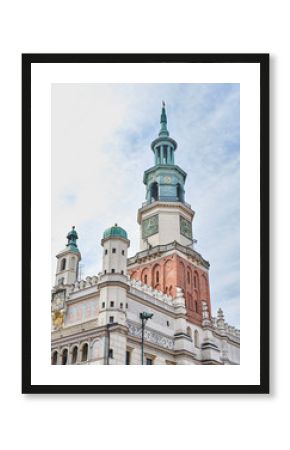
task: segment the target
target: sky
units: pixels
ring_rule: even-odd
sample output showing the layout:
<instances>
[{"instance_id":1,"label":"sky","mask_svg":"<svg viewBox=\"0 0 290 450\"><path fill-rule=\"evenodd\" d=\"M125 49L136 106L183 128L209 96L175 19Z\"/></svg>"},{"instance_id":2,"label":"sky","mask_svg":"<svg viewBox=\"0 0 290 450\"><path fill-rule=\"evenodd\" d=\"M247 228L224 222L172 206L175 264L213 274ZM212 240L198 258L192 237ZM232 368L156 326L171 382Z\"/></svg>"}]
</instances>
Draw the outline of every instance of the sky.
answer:
<instances>
[{"instance_id":1,"label":"sky","mask_svg":"<svg viewBox=\"0 0 290 450\"><path fill-rule=\"evenodd\" d=\"M52 223L52 283L54 284L56 265L55 255L66 247L66 236L72 225L76 227L79 237L78 244L82 256L81 267L82 278L98 274L102 267L102 253L101 240L103 231L116 223L127 230L130 241L129 256L133 256L139 249L139 227L137 223L137 211L145 200L145 187L142 180L144 171L155 164L150 144L159 134L162 99L166 102L168 128L171 137L177 141L178 147L175 153L175 163L188 173L185 185L185 199L196 213L193 222L193 237L198 240L195 248L210 264L210 285L213 316L219 306L224 310L225 320L231 325L239 327L240 312L240 84L52 84L52 196L51 201Z\"/></svg>"}]
</instances>

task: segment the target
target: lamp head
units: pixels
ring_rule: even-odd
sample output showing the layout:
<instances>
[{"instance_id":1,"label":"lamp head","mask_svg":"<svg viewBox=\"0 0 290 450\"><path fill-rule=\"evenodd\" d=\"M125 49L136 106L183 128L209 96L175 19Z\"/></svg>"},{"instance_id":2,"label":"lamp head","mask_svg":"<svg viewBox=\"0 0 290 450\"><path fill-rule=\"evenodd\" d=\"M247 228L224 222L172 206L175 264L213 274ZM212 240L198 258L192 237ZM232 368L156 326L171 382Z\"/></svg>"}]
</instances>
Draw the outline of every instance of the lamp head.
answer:
<instances>
[{"instance_id":1,"label":"lamp head","mask_svg":"<svg viewBox=\"0 0 290 450\"><path fill-rule=\"evenodd\" d=\"M145 312L140 313L140 318L143 320L147 320L152 318L153 317L153 313L149 313L144 311Z\"/></svg>"}]
</instances>

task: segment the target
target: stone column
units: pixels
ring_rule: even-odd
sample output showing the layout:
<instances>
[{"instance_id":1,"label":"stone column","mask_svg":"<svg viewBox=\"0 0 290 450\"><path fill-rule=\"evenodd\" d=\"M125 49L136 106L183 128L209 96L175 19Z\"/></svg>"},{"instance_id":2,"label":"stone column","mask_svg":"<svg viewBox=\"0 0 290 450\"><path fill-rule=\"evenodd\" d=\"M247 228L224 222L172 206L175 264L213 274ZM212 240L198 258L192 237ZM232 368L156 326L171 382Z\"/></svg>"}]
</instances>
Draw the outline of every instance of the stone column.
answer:
<instances>
[{"instance_id":1,"label":"stone column","mask_svg":"<svg viewBox=\"0 0 290 450\"><path fill-rule=\"evenodd\" d=\"M56 365L61 365L62 358L61 355L61 351L59 348L57 351L57 360Z\"/></svg>"}]
</instances>

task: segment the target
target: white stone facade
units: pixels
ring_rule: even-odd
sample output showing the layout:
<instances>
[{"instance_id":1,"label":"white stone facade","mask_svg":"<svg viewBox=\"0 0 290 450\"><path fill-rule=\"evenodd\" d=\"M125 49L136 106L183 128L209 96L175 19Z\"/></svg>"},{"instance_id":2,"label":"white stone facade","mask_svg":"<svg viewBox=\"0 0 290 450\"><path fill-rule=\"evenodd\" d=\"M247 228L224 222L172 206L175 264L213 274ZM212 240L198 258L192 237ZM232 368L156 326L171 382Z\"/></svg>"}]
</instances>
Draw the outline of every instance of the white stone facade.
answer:
<instances>
[{"instance_id":1,"label":"white stone facade","mask_svg":"<svg viewBox=\"0 0 290 450\"><path fill-rule=\"evenodd\" d=\"M93 277L66 286L62 285L56 286L53 290L52 309L62 311L62 323L52 323L52 364L141 364L141 324L140 313L145 311L154 315L146 322L144 333L144 364L239 364L240 342L239 331L225 323L222 311L218 311L216 318L208 319L208 312L204 311L203 326L197 326L187 320L183 294L181 289L174 299L122 274L111 273Z\"/></svg>"}]
</instances>

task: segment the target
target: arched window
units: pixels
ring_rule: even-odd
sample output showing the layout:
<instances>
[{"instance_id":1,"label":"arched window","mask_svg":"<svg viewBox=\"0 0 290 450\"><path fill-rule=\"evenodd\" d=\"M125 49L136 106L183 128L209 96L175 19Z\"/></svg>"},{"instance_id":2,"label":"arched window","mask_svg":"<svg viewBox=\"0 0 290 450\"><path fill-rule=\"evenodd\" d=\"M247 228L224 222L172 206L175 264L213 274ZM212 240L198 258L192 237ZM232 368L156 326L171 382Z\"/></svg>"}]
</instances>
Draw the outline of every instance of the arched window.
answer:
<instances>
[{"instance_id":1,"label":"arched window","mask_svg":"<svg viewBox=\"0 0 290 450\"><path fill-rule=\"evenodd\" d=\"M63 258L61 262L61 271L65 270L66 266L66 258Z\"/></svg>"},{"instance_id":2,"label":"arched window","mask_svg":"<svg viewBox=\"0 0 290 450\"><path fill-rule=\"evenodd\" d=\"M68 363L68 350L66 349L64 349L62 353L62 365L67 365Z\"/></svg>"},{"instance_id":3,"label":"arched window","mask_svg":"<svg viewBox=\"0 0 290 450\"><path fill-rule=\"evenodd\" d=\"M51 362L52 365L57 365L57 361L58 353L57 351L54 351L52 355Z\"/></svg>"},{"instance_id":4,"label":"arched window","mask_svg":"<svg viewBox=\"0 0 290 450\"><path fill-rule=\"evenodd\" d=\"M148 276L149 272L148 268L144 268L141 273L141 280L144 284L148 284Z\"/></svg>"},{"instance_id":5,"label":"arched window","mask_svg":"<svg viewBox=\"0 0 290 450\"><path fill-rule=\"evenodd\" d=\"M195 301L195 312L198 312L198 301Z\"/></svg>"},{"instance_id":6,"label":"arched window","mask_svg":"<svg viewBox=\"0 0 290 450\"><path fill-rule=\"evenodd\" d=\"M191 278L191 276L189 275L191 275L189 270L187 270L187 283L190 284Z\"/></svg>"},{"instance_id":7,"label":"arched window","mask_svg":"<svg viewBox=\"0 0 290 450\"><path fill-rule=\"evenodd\" d=\"M197 347L198 349L199 345L199 334L197 330L195 330L194 333L194 343L195 347Z\"/></svg>"},{"instance_id":8,"label":"arched window","mask_svg":"<svg viewBox=\"0 0 290 450\"><path fill-rule=\"evenodd\" d=\"M192 338L192 331L190 327L188 325L187 329L186 334Z\"/></svg>"},{"instance_id":9,"label":"arched window","mask_svg":"<svg viewBox=\"0 0 290 450\"><path fill-rule=\"evenodd\" d=\"M158 184L157 182L153 182L150 186L150 201L157 201L158 199Z\"/></svg>"},{"instance_id":10,"label":"arched window","mask_svg":"<svg viewBox=\"0 0 290 450\"><path fill-rule=\"evenodd\" d=\"M72 364L76 364L77 360L78 352L78 348L76 345L73 349L72 354Z\"/></svg>"},{"instance_id":11,"label":"arched window","mask_svg":"<svg viewBox=\"0 0 290 450\"><path fill-rule=\"evenodd\" d=\"M152 287L156 289L161 290L160 281L160 274L161 266L158 264L156 264L153 269L152 272L152 278L151 276L152 283Z\"/></svg>"},{"instance_id":12,"label":"arched window","mask_svg":"<svg viewBox=\"0 0 290 450\"><path fill-rule=\"evenodd\" d=\"M88 357L88 345L89 344L85 343L82 348L82 361L87 361Z\"/></svg>"}]
</instances>

